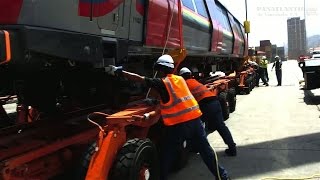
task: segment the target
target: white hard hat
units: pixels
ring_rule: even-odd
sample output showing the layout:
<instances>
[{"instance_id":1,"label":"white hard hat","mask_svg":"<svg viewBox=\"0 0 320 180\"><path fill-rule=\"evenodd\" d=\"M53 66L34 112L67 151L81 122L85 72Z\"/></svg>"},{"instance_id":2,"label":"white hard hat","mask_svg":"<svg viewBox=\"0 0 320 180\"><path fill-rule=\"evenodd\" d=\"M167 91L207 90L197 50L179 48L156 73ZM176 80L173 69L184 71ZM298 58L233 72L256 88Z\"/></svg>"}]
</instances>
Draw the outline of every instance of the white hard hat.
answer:
<instances>
[{"instance_id":1,"label":"white hard hat","mask_svg":"<svg viewBox=\"0 0 320 180\"><path fill-rule=\"evenodd\" d=\"M183 67L183 69L182 67L179 73L179 75L181 75L185 73L191 73L191 72L187 67Z\"/></svg>"},{"instance_id":2,"label":"white hard hat","mask_svg":"<svg viewBox=\"0 0 320 180\"><path fill-rule=\"evenodd\" d=\"M277 55L276 54L275 59L278 58L278 59L281 58Z\"/></svg>"},{"instance_id":3,"label":"white hard hat","mask_svg":"<svg viewBox=\"0 0 320 180\"><path fill-rule=\"evenodd\" d=\"M266 60L266 56L262 56L263 61L265 58Z\"/></svg>"},{"instance_id":4,"label":"white hard hat","mask_svg":"<svg viewBox=\"0 0 320 180\"><path fill-rule=\"evenodd\" d=\"M168 67L173 69L174 67L174 63L173 58L169 55L165 54L165 55L160 56L156 62L156 64L157 64Z\"/></svg>"}]
</instances>

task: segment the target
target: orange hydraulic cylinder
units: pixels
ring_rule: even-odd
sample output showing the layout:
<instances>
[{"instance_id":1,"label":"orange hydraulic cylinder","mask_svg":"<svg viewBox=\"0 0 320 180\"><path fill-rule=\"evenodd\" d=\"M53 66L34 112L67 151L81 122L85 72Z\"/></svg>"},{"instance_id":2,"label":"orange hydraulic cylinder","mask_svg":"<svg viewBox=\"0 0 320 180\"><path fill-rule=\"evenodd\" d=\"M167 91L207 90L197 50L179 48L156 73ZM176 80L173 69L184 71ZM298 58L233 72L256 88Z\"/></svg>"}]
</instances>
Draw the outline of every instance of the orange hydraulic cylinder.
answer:
<instances>
[{"instance_id":1,"label":"orange hydraulic cylinder","mask_svg":"<svg viewBox=\"0 0 320 180\"><path fill-rule=\"evenodd\" d=\"M100 180L102 179L107 180L108 178L109 171L111 168L115 158L116 158L117 152L123 145L126 141L126 133L123 129L123 131L109 131L106 137L103 132L100 132L99 137L98 143L97 150L91 159L90 165L89 165L86 177L86 180Z\"/></svg>"}]
</instances>

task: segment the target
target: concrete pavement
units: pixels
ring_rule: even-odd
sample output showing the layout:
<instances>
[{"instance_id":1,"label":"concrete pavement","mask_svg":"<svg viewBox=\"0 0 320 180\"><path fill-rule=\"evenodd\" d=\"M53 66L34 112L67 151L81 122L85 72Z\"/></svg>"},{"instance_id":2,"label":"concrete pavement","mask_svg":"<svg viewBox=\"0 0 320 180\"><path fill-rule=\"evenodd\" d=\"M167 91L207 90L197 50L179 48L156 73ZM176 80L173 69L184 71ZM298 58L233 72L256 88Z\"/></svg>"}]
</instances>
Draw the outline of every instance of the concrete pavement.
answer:
<instances>
[{"instance_id":1,"label":"concrete pavement","mask_svg":"<svg viewBox=\"0 0 320 180\"><path fill-rule=\"evenodd\" d=\"M320 122L319 116L320 90L306 91L300 89L299 81L302 80L302 73L298 66L296 61L287 61L283 63L283 86L277 87L277 83L274 71L270 72L271 66L269 66L270 87L261 86L256 88L248 95L238 95L236 111L232 113L226 123L232 133L238 148L238 157L227 157L223 154L226 146L217 132L212 133L208 137L211 144L217 152L219 161L228 171L232 179L241 180L260 180L268 177L289 178L299 178L308 177L316 174L320 174ZM202 161L199 155L193 154L186 168L170 176L170 180L210 180L214 179ZM320 179L320 177L312 179Z\"/></svg>"}]
</instances>

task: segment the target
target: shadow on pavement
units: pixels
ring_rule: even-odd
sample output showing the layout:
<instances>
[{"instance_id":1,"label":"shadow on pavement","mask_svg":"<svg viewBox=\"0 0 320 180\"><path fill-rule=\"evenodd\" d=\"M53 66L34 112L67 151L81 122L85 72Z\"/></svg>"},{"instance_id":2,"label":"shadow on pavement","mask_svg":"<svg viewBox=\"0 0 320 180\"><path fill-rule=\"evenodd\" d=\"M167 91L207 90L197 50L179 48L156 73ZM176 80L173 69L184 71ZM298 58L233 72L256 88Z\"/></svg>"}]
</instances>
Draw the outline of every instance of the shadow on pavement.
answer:
<instances>
[{"instance_id":1,"label":"shadow on pavement","mask_svg":"<svg viewBox=\"0 0 320 180\"><path fill-rule=\"evenodd\" d=\"M310 134L286 138L270 141L238 147L238 156L234 157L227 157L225 156L222 148L215 148L220 162L227 170L233 179L252 179L253 176L267 177L268 173L284 171L291 168L294 168L301 166L306 170L306 174L312 173L312 170L319 169L314 167L310 169L308 167L315 163L320 163L320 133L313 133L315 134ZM186 168L179 172L178 176L175 174L173 180L182 178L186 180L192 180L197 179L206 180L212 179L212 176L202 161L199 154L193 154ZM183 175L181 175L191 171L193 175ZM294 169L286 172L294 172Z\"/></svg>"}]
</instances>

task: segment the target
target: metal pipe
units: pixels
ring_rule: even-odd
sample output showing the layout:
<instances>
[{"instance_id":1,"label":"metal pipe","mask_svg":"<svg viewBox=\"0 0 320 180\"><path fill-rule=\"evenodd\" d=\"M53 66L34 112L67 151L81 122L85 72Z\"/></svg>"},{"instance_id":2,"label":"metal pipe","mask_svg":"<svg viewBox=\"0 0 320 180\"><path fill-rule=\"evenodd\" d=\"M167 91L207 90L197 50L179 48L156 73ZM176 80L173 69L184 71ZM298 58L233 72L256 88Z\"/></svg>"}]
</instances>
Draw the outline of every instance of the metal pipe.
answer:
<instances>
[{"instance_id":1,"label":"metal pipe","mask_svg":"<svg viewBox=\"0 0 320 180\"><path fill-rule=\"evenodd\" d=\"M245 5L246 17L246 21L247 19L247 0L245 0Z\"/></svg>"},{"instance_id":2,"label":"metal pipe","mask_svg":"<svg viewBox=\"0 0 320 180\"><path fill-rule=\"evenodd\" d=\"M247 0L245 0L245 6L246 18L246 22L248 17L247 8ZM249 33L245 33L247 34L247 43L249 49Z\"/></svg>"}]
</instances>

